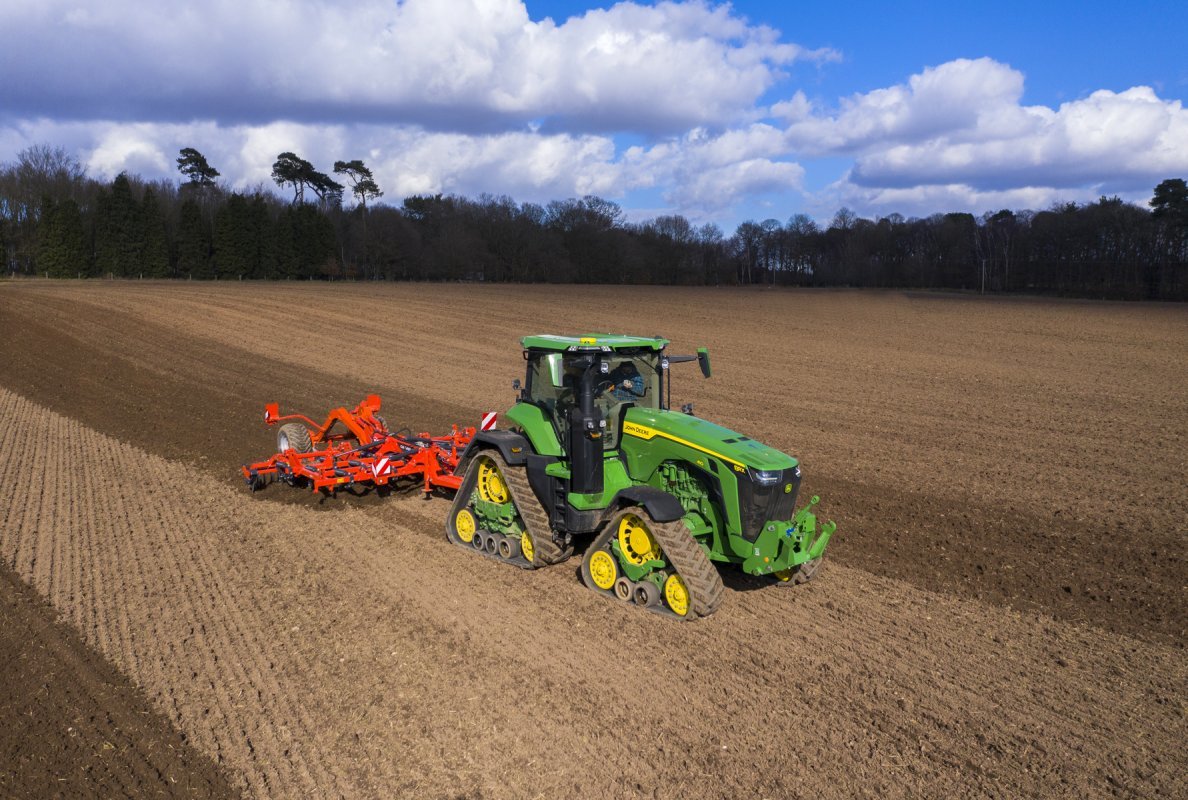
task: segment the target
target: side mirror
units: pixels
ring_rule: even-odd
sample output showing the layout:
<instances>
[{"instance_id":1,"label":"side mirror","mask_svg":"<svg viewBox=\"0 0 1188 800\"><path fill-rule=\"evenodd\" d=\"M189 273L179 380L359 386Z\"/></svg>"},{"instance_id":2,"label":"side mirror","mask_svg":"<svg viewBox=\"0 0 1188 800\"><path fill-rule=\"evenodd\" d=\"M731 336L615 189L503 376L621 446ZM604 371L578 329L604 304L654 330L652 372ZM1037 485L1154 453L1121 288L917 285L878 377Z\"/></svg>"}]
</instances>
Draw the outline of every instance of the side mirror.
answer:
<instances>
[{"instance_id":1,"label":"side mirror","mask_svg":"<svg viewBox=\"0 0 1188 800\"><path fill-rule=\"evenodd\" d=\"M563 357L561 353L549 353L545 357L549 372L551 385L555 388L562 388L564 375L563 366Z\"/></svg>"},{"instance_id":2,"label":"side mirror","mask_svg":"<svg viewBox=\"0 0 1188 800\"><path fill-rule=\"evenodd\" d=\"M521 382L519 378L513 379L512 386L513 390L518 392L521 388Z\"/></svg>"},{"instance_id":3,"label":"side mirror","mask_svg":"<svg viewBox=\"0 0 1188 800\"><path fill-rule=\"evenodd\" d=\"M707 348L703 347L698 348L698 356L697 356L700 368L705 378L709 378L711 375L711 367L709 354Z\"/></svg>"}]
</instances>

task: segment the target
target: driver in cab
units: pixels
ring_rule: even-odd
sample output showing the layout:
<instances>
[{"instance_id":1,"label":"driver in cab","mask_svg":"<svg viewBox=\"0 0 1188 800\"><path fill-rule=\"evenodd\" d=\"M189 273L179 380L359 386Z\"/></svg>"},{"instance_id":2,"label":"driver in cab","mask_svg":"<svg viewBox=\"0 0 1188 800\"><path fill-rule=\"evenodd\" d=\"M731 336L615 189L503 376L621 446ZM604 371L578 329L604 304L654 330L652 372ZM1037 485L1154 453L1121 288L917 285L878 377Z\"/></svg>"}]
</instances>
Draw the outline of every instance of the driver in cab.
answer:
<instances>
[{"instance_id":1,"label":"driver in cab","mask_svg":"<svg viewBox=\"0 0 1188 800\"><path fill-rule=\"evenodd\" d=\"M631 402L643 396L645 392L644 380L631 360L626 360L608 374L608 379L614 384L610 394L619 402Z\"/></svg>"}]
</instances>

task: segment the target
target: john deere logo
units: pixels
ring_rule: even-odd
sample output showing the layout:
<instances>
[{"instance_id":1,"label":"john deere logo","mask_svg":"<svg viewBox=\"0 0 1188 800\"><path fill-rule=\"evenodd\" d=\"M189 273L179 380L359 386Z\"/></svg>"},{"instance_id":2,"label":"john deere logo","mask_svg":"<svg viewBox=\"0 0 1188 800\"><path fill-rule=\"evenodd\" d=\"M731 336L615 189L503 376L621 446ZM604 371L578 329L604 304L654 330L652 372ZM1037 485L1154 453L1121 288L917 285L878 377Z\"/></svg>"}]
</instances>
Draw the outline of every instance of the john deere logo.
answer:
<instances>
[{"instance_id":1,"label":"john deere logo","mask_svg":"<svg viewBox=\"0 0 1188 800\"><path fill-rule=\"evenodd\" d=\"M791 493L792 489L792 484L789 483L785 485L784 490L785 493Z\"/></svg>"},{"instance_id":2,"label":"john deere logo","mask_svg":"<svg viewBox=\"0 0 1188 800\"><path fill-rule=\"evenodd\" d=\"M633 423L627 423L625 422L623 426L624 433L645 439L649 439L655 436L655 431L647 427Z\"/></svg>"}]
</instances>

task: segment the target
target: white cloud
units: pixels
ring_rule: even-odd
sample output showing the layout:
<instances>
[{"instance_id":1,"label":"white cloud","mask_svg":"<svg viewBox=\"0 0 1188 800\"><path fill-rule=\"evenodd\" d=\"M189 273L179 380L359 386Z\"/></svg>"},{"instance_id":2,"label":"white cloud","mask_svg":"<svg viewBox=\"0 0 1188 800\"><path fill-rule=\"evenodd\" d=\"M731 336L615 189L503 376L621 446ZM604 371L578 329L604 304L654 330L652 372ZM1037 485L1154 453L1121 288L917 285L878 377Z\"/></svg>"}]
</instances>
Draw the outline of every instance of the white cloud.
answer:
<instances>
[{"instance_id":1,"label":"white cloud","mask_svg":"<svg viewBox=\"0 0 1188 800\"><path fill-rule=\"evenodd\" d=\"M233 190L250 190L261 184L271 188L271 167L280 151L295 151L326 172L336 160L364 157L391 202L413 194L454 193L472 196L485 192L510 195L519 200L539 202L589 194L621 199L634 189L660 187L673 209L699 219L723 211L751 193L798 190L805 170L798 164L778 160L780 132L762 124L713 136L700 128L683 137L619 151L610 136L511 132L478 135L427 131L414 127L316 125L279 122L264 125L222 127L212 123L57 123L45 121L22 127L12 150L41 142L63 143L76 151L91 175L108 180L124 169L148 178L177 178L175 159L181 147L197 146Z\"/></svg>"},{"instance_id":2,"label":"white cloud","mask_svg":"<svg viewBox=\"0 0 1188 800\"><path fill-rule=\"evenodd\" d=\"M0 63L0 162L27 145L46 142L75 151L98 178L126 170L152 178L177 178L173 162L181 146L201 149L235 189L269 185L275 155L290 149L327 171L336 159L364 158L393 203L413 193L509 194L519 200L540 201L590 193L624 201L635 192L696 219L721 218L763 196L782 200L801 194L816 159L842 176L810 201L872 213L1036 207L1116 193L1132 199L1165 177L1188 173L1188 111L1145 87L1097 92L1054 108L1023 104L1024 73L990 58L960 59L924 69L900 83L844 98L833 108L814 103L800 90L769 106L768 93L797 61L834 59L832 51L809 51L783 40L779 32L744 20L729 6L698 0L594 9L567 20L532 19L522 0L213 0L204 4L119 0L82 6L68 0L11 0L0 5L0 28L6 32Z\"/></svg>"},{"instance_id":3,"label":"white cloud","mask_svg":"<svg viewBox=\"0 0 1188 800\"><path fill-rule=\"evenodd\" d=\"M674 188L665 195L677 208L696 209L695 216L703 216L728 209L745 197L770 193L800 192L806 170L798 164L758 158L738 161L702 170L690 171L685 175L687 179L674 184Z\"/></svg>"},{"instance_id":4,"label":"white cloud","mask_svg":"<svg viewBox=\"0 0 1188 800\"><path fill-rule=\"evenodd\" d=\"M102 137L87 159L89 168L98 173L112 175L125 170L139 174L160 174L168 171L172 165L169 159L154 143L154 126L147 124L134 124L121 126Z\"/></svg>"},{"instance_id":5,"label":"white cloud","mask_svg":"<svg viewBox=\"0 0 1188 800\"><path fill-rule=\"evenodd\" d=\"M838 208L847 207L863 216L875 218L897 213L910 217L926 217L936 213L965 212L977 215L1002 209L1021 210L1043 210L1058 202L1088 203L1098 199L1101 193L1095 187L1068 189L1057 189L1041 186L1025 186L996 190L980 190L964 184L928 185L904 187L872 187L856 185L846 177L829 187L813 199L813 214L821 219L828 219ZM1139 200L1149 196L1149 188L1140 194L1126 199Z\"/></svg>"},{"instance_id":6,"label":"white cloud","mask_svg":"<svg viewBox=\"0 0 1188 800\"><path fill-rule=\"evenodd\" d=\"M1148 87L1136 87L1120 93L1103 90L1055 108L1021 105L1024 75L1004 64L986 58L950 62L915 75L907 83L846 99L835 114L819 113L798 97L774 109L790 121L786 130L790 148L805 154L851 154L856 162L846 181L861 190L853 195L879 198L910 197L921 203L959 195L971 202L1076 198L1099 191L1147 191L1161 178L1188 171L1188 115L1180 101L1162 100Z\"/></svg>"},{"instance_id":7,"label":"white cloud","mask_svg":"<svg viewBox=\"0 0 1188 800\"><path fill-rule=\"evenodd\" d=\"M754 115L754 103L796 60L832 58L833 54L779 41L778 31L744 22L726 5L712 6L701 0L645 6L623 3L557 23L550 19L533 21L521 0L359 0L347 4L316 0L216 0L208 3L111 1L81 10L70 0L16 0L0 6L0 22L11 72L0 90L0 106L24 117L43 115L168 120L216 117L226 124L289 118L323 123L381 121L453 129L524 128L531 120L549 119L553 128L589 131L628 130L678 134L695 125L723 126Z\"/></svg>"},{"instance_id":8,"label":"white cloud","mask_svg":"<svg viewBox=\"0 0 1188 800\"><path fill-rule=\"evenodd\" d=\"M911 144L952 136L967 140L1016 135L1025 131L1034 123L1029 112L1017 104L1023 93L1024 78L1021 73L989 58L974 60L960 59L927 69L902 84L843 99L837 113L817 112L801 95L774 107L772 111L790 120L787 130L790 143L807 153L860 153L870 148L880 150L899 143Z\"/></svg>"},{"instance_id":9,"label":"white cloud","mask_svg":"<svg viewBox=\"0 0 1188 800\"><path fill-rule=\"evenodd\" d=\"M632 148L625 153L622 160L623 173L637 186L663 186L663 197L676 209L698 219L720 214L750 195L801 191L805 172L801 165L787 159L787 150L780 130L764 124L756 124L713 136L703 129L695 129L684 137L667 141L650 148Z\"/></svg>"},{"instance_id":10,"label":"white cloud","mask_svg":"<svg viewBox=\"0 0 1188 800\"><path fill-rule=\"evenodd\" d=\"M1151 180L1188 170L1188 115L1179 101L1162 101L1147 87L1135 87L1124 92L1098 91L1086 98L1062 105L1058 110L1025 109L1032 123L999 136L977 127L970 134L958 131L921 141L864 153L858 158L854 176L856 184L895 186L962 182L987 190L1027 184L1069 189L1090 184L1148 184Z\"/></svg>"}]
</instances>

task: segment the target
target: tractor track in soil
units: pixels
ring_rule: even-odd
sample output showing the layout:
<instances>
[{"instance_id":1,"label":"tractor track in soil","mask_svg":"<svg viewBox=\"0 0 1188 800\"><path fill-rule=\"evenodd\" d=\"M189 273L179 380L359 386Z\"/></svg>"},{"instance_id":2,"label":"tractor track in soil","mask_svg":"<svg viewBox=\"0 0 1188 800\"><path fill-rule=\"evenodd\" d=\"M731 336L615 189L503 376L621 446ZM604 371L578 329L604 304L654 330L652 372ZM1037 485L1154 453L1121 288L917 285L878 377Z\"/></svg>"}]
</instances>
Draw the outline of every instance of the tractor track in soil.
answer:
<instances>
[{"instance_id":1,"label":"tractor track in soil","mask_svg":"<svg viewBox=\"0 0 1188 800\"><path fill-rule=\"evenodd\" d=\"M831 478L842 491L825 498L857 540L810 585L787 590L728 575L727 599L714 617L684 627L597 599L579 585L576 560L531 574L458 552L440 532L448 502L407 495L326 501L278 485L248 496L233 474L239 462L265 454L272 438L257 418L264 401L316 413L375 389L419 427L438 430L485 407L467 387L445 402L425 387L467 375L467 367L384 362L382 344L337 372L328 361L287 356L275 341L246 351L226 341L246 319L244 287L196 292L170 286L118 293L88 286L66 291L44 285L0 287L0 335L17 345L5 351L0 394L0 478L16 502L0 513L0 557L50 601L98 652L120 668L199 750L223 765L239 787L256 796L552 796L563 792L700 796L1183 795L1185 784L1183 600L1157 579L1139 584L1149 604L1163 603L1165 617L1141 616L1123 636L1116 620L1076 593L1067 609L1020 583L998 597L977 581L941 577L943 592L908 573L891 577L844 566L879 558L870 533L889 501L851 475ZM459 353L475 369L509 342L474 345L500 327L484 318ZM259 290L264 318L285 314L306 292ZM998 530L979 505L963 504L958 519L982 535ZM1166 550L1164 572L1182 581L1182 530ZM963 570L962 544L939 522L934 530ZM1023 613L976 600L979 595L1048 613ZM346 292L344 320L370 301ZM442 289L417 289L426 308L438 307ZM939 492L920 498L923 509L950 509ZM338 311L309 323L314 333L332 330ZM422 331L400 345L419 351L430 337ZM362 378L369 363L382 375L373 385ZM201 313L213 328L197 335ZM943 574L945 557L927 563Z\"/></svg>"}]
</instances>

